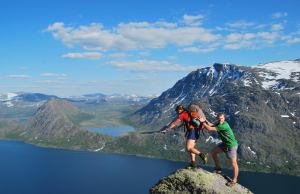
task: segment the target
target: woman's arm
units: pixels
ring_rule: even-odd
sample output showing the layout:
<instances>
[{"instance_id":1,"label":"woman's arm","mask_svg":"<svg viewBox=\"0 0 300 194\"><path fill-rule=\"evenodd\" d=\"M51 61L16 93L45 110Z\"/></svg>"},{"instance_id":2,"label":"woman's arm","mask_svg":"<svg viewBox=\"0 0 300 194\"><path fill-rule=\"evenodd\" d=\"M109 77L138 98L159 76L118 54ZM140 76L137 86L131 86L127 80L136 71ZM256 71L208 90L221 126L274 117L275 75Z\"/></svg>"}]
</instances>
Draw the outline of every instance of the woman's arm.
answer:
<instances>
[{"instance_id":1,"label":"woman's arm","mask_svg":"<svg viewBox=\"0 0 300 194\"><path fill-rule=\"evenodd\" d=\"M165 133L169 131L177 126L180 121L181 123L181 120L180 119L176 119L175 121L170 124L167 128L160 132Z\"/></svg>"}]
</instances>

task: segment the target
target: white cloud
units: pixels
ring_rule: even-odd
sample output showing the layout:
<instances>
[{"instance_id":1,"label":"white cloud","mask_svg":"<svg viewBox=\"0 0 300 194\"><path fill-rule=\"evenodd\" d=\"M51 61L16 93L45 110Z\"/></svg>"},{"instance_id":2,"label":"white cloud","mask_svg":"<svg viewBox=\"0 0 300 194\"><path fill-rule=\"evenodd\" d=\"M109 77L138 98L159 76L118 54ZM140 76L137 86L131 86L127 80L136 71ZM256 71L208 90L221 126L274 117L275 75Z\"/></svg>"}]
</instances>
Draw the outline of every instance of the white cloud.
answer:
<instances>
[{"instance_id":1,"label":"white cloud","mask_svg":"<svg viewBox=\"0 0 300 194\"><path fill-rule=\"evenodd\" d=\"M226 50L234 50L246 48L249 49L259 49L267 47L276 43L282 40L282 36L281 38L279 31L270 31L272 32L264 31L260 31L262 32L252 33L232 33L227 35L224 39L223 48Z\"/></svg>"},{"instance_id":2,"label":"white cloud","mask_svg":"<svg viewBox=\"0 0 300 194\"><path fill-rule=\"evenodd\" d=\"M30 75L18 74L20 75L16 74L14 75L9 75L6 77L10 78L14 78L27 79L32 77Z\"/></svg>"},{"instance_id":3,"label":"white cloud","mask_svg":"<svg viewBox=\"0 0 300 194\"><path fill-rule=\"evenodd\" d=\"M254 29L258 29L258 30L267 28L270 26L267 24L259 24L255 26L254 25Z\"/></svg>"},{"instance_id":4,"label":"white cloud","mask_svg":"<svg viewBox=\"0 0 300 194\"><path fill-rule=\"evenodd\" d=\"M294 37L289 39L286 41L288 44L293 44L300 43L300 37Z\"/></svg>"},{"instance_id":5,"label":"white cloud","mask_svg":"<svg viewBox=\"0 0 300 194\"><path fill-rule=\"evenodd\" d=\"M274 24L271 26L271 30L274 31L279 31L284 29L284 26L281 24Z\"/></svg>"},{"instance_id":6,"label":"white cloud","mask_svg":"<svg viewBox=\"0 0 300 194\"><path fill-rule=\"evenodd\" d=\"M67 26L63 23L59 22L49 25L46 31L51 32L54 38L61 41L69 47L79 47L86 51L106 51L119 53L121 51L127 54L126 51L136 51L148 53L152 49L161 49L169 46L177 48L181 52L204 53L211 52L219 48L228 49L258 49L282 43L298 43L297 34L290 32L287 35L285 31L285 22L277 23L272 23L258 24L254 22L243 20L234 21L226 23L222 26L215 27L211 29L206 27L202 24L204 17L201 15L189 15L185 14L182 19L175 22L169 22L160 20L152 22L143 21L139 22L135 22L121 23L111 28L105 28L102 24L96 23L92 23L88 25L73 27ZM102 54L95 52L85 53L69 53L62 56L69 58L100 58ZM118 60L125 58L125 54L113 54L109 57ZM277 12L273 17L288 16L286 12ZM288 39L282 39L288 35L292 37Z\"/></svg>"},{"instance_id":7,"label":"white cloud","mask_svg":"<svg viewBox=\"0 0 300 194\"><path fill-rule=\"evenodd\" d=\"M61 73L63 74L53 73L44 73L40 75L43 77L67 77L67 74Z\"/></svg>"},{"instance_id":8,"label":"white cloud","mask_svg":"<svg viewBox=\"0 0 300 194\"><path fill-rule=\"evenodd\" d=\"M181 49L181 52L198 53L207 53L211 52L215 50L215 48L205 48L191 47L188 47Z\"/></svg>"},{"instance_id":9,"label":"white cloud","mask_svg":"<svg viewBox=\"0 0 300 194\"><path fill-rule=\"evenodd\" d=\"M243 20L239 20L239 21L232 22L230 23L226 23L225 26L227 26L231 28L235 28L244 29L251 27L255 25L256 24L252 22L248 22Z\"/></svg>"},{"instance_id":10,"label":"white cloud","mask_svg":"<svg viewBox=\"0 0 300 194\"><path fill-rule=\"evenodd\" d=\"M76 59L80 58L83 59L83 58L88 59L97 59L101 58L101 54L97 52L86 52L82 53L69 53L62 55L63 58L67 58Z\"/></svg>"},{"instance_id":11,"label":"white cloud","mask_svg":"<svg viewBox=\"0 0 300 194\"><path fill-rule=\"evenodd\" d=\"M225 37L225 42L229 43L234 42L238 42L242 40L248 40L252 39L256 37L256 35L252 33L243 33L245 34L237 33L232 33L230 34Z\"/></svg>"},{"instance_id":12,"label":"white cloud","mask_svg":"<svg viewBox=\"0 0 300 194\"><path fill-rule=\"evenodd\" d=\"M196 69L196 67L190 66L186 66L178 64L173 64L167 61L144 60L139 60L137 61L111 61L108 63L118 68L119 69L123 69L138 72L157 72L161 71L176 72L185 71L183 72L188 72L192 70Z\"/></svg>"},{"instance_id":13,"label":"white cloud","mask_svg":"<svg viewBox=\"0 0 300 194\"><path fill-rule=\"evenodd\" d=\"M100 24L93 23L86 26L80 26L77 28L67 27L62 23L56 23L49 25L46 31L51 32L55 39L61 40L65 44L70 47L79 46L86 50L134 50L148 48L161 48L171 44L179 46L184 45L191 45L197 43L205 43L214 41L219 38L219 35L211 33L210 30L201 27L193 26L177 26L177 24L159 21L159 22L150 23L146 22L124 23L120 24L112 30L106 29Z\"/></svg>"},{"instance_id":14,"label":"white cloud","mask_svg":"<svg viewBox=\"0 0 300 194\"><path fill-rule=\"evenodd\" d=\"M159 28L152 26L145 28L126 26L128 25L123 25L118 28L117 33L124 37L132 44L127 47L132 46L133 49L154 48L162 48L166 46L171 44L179 46L187 45L191 45L197 43L205 43L213 41L219 38L218 36L213 34L208 30L200 27L186 26L175 28Z\"/></svg>"},{"instance_id":15,"label":"white cloud","mask_svg":"<svg viewBox=\"0 0 300 194\"><path fill-rule=\"evenodd\" d=\"M274 43L274 42L280 38L279 34L276 32L259 32L258 35L258 37L262 38L262 40L263 40L270 44Z\"/></svg>"},{"instance_id":16,"label":"white cloud","mask_svg":"<svg viewBox=\"0 0 300 194\"><path fill-rule=\"evenodd\" d=\"M128 56L124 53L112 53L114 54L110 54L109 57L113 59L122 59L127 57Z\"/></svg>"},{"instance_id":17,"label":"white cloud","mask_svg":"<svg viewBox=\"0 0 300 194\"><path fill-rule=\"evenodd\" d=\"M36 81L36 83L43 84L54 84L61 83L56 80L39 80L41 81Z\"/></svg>"},{"instance_id":18,"label":"white cloud","mask_svg":"<svg viewBox=\"0 0 300 194\"><path fill-rule=\"evenodd\" d=\"M204 17L203 15L186 15L186 13L183 17L183 22L188 25L197 26L202 24L202 19L203 21Z\"/></svg>"},{"instance_id":19,"label":"white cloud","mask_svg":"<svg viewBox=\"0 0 300 194\"><path fill-rule=\"evenodd\" d=\"M275 12L277 13L273 13L271 17L273 19L277 19L285 17L289 16L288 15L288 13L286 12Z\"/></svg>"},{"instance_id":20,"label":"white cloud","mask_svg":"<svg viewBox=\"0 0 300 194\"><path fill-rule=\"evenodd\" d=\"M235 50L243 48L251 48L253 45L253 43L249 41L243 40L244 41L240 41L236 43L226 44L224 45L224 49L227 50Z\"/></svg>"},{"instance_id":21,"label":"white cloud","mask_svg":"<svg viewBox=\"0 0 300 194\"><path fill-rule=\"evenodd\" d=\"M152 23L146 22L137 22L121 23L117 26L119 27L126 26L142 28L145 27L149 27L153 26L157 27L174 28L178 27L176 23L167 22L163 21L159 21L157 22Z\"/></svg>"}]
</instances>

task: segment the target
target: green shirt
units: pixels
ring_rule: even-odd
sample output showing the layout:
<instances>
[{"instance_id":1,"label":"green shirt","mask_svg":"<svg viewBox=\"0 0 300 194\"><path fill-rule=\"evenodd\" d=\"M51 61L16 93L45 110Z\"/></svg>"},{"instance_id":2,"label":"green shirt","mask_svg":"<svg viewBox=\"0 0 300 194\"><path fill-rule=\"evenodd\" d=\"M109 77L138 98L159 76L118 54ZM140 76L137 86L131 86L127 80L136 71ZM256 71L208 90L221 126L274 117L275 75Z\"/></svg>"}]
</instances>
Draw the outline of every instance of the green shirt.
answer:
<instances>
[{"instance_id":1,"label":"green shirt","mask_svg":"<svg viewBox=\"0 0 300 194\"><path fill-rule=\"evenodd\" d=\"M238 145L238 144L237 140L236 140L232 130L229 125L225 120L223 124L218 124L216 127L218 133L223 143L225 143L225 145L231 148Z\"/></svg>"}]
</instances>

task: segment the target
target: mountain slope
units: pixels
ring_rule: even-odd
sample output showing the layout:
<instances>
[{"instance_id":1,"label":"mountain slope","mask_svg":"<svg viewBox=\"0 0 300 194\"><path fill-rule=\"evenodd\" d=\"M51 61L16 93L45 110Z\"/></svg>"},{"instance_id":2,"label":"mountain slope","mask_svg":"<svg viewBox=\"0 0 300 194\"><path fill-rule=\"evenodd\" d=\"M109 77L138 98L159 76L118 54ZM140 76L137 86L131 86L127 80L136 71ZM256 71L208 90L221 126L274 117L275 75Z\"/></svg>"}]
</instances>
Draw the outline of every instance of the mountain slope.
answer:
<instances>
[{"instance_id":1,"label":"mountain slope","mask_svg":"<svg viewBox=\"0 0 300 194\"><path fill-rule=\"evenodd\" d=\"M80 129L76 121L82 117L86 117L86 113L81 112L78 108L66 101L62 100L55 99L51 99L41 106L36 112L29 120L24 128L19 133L19 137L24 140L36 144L44 146L56 147L72 149L89 150L100 150L104 148L106 143L112 139L104 135L89 132L85 130Z\"/></svg>"},{"instance_id":2,"label":"mountain slope","mask_svg":"<svg viewBox=\"0 0 300 194\"><path fill-rule=\"evenodd\" d=\"M75 115L79 114L79 110L74 106L64 101L60 100L50 100L39 108L35 114L28 122L26 129L28 132L35 135L35 137L42 136L47 137L45 136L54 137L71 136L78 132L79 128L71 121L71 117Z\"/></svg>"},{"instance_id":3,"label":"mountain slope","mask_svg":"<svg viewBox=\"0 0 300 194\"><path fill-rule=\"evenodd\" d=\"M179 104L188 105L192 102L200 103L204 107L207 117L214 122L216 113L221 111L225 112L227 121L230 123L236 135L240 145L239 154L241 160L251 168L269 168L273 171L284 172L300 174L300 170L299 166L300 160L300 118L300 61L285 61L283 62L269 63L250 68L241 66L224 64L215 64L211 67L203 68L192 72L182 79L177 82L173 87L162 93L162 95L154 99L147 105L138 111L131 117L133 121L150 130L154 128L157 129L168 123L174 118L175 114L174 107ZM200 147L208 147L209 143L205 143L205 141L200 141Z\"/></svg>"}]
</instances>

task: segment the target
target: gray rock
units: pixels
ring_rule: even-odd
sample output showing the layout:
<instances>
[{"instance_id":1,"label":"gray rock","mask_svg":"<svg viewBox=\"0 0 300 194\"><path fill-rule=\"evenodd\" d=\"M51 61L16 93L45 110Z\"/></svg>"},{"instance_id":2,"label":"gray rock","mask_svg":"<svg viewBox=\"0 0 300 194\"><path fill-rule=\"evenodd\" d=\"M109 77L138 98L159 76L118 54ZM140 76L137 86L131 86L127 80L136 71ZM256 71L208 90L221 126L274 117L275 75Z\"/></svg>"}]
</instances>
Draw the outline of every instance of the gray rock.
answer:
<instances>
[{"instance_id":1,"label":"gray rock","mask_svg":"<svg viewBox=\"0 0 300 194\"><path fill-rule=\"evenodd\" d=\"M186 193L217 194L226 194L245 193L249 194L252 193L250 190L242 186L238 183L232 187L226 186L228 177L225 178L223 175L212 173L200 168L192 170L186 169L181 169L166 177L159 181L155 186L150 189L150 194L173 194L178 193L182 194Z\"/></svg>"}]
</instances>

